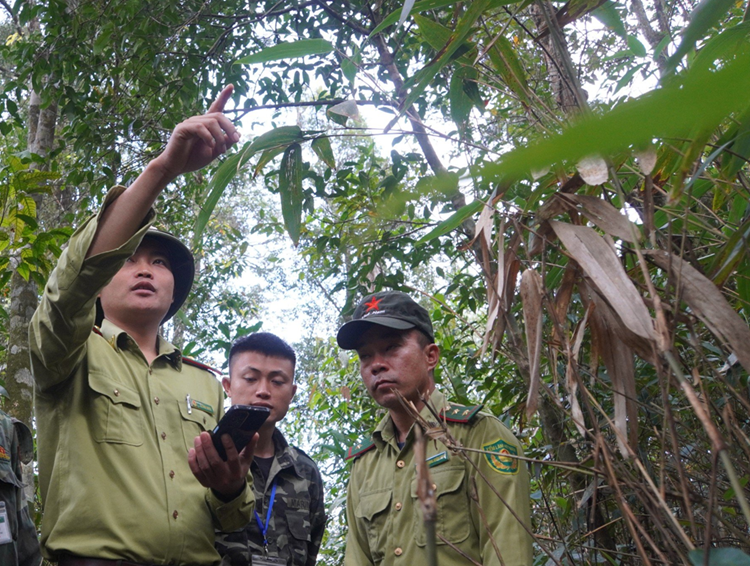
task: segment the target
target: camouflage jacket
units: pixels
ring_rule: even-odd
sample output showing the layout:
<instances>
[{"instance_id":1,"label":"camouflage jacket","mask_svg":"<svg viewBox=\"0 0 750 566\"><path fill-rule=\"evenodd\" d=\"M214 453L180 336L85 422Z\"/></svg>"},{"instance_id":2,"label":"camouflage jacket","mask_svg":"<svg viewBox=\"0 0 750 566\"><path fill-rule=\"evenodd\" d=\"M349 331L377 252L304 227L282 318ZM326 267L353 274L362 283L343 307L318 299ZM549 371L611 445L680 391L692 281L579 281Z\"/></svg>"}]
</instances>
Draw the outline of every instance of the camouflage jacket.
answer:
<instances>
[{"instance_id":1,"label":"camouflage jacket","mask_svg":"<svg viewBox=\"0 0 750 566\"><path fill-rule=\"evenodd\" d=\"M33 445L30 431L24 424L9 417L0 410L0 522L8 524L0 524L0 565L5 566L38 566L42 560L36 529L30 517L24 496L21 478L21 460L30 461L33 456ZM9 534L12 539L5 543L5 534Z\"/></svg>"},{"instance_id":2,"label":"camouflage jacket","mask_svg":"<svg viewBox=\"0 0 750 566\"><path fill-rule=\"evenodd\" d=\"M273 436L275 455L265 484L256 463L251 464L257 514L265 524L273 482L277 484L267 536L268 542L268 555L285 559L288 566L311 566L315 564L323 535L326 521L322 478L316 465L303 451L289 445L280 431L275 430ZM222 557L222 566L246 566L251 563L250 554L263 554L263 536L255 518L242 530L229 533L217 532L216 545Z\"/></svg>"}]
</instances>

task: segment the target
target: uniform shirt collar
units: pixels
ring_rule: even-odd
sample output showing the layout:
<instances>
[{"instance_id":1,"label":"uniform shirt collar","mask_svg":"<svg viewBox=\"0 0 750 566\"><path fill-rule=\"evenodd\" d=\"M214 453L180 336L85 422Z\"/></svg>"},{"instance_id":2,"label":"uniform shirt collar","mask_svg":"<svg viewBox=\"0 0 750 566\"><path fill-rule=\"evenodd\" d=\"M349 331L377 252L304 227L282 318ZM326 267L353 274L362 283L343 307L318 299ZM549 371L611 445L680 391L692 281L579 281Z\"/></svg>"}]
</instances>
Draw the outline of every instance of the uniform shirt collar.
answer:
<instances>
[{"instance_id":1,"label":"uniform shirt collar","mask_svg":"<svg viewBox=\"0 0 750 566\"><path fill-rule=\"evenodd\" d=\"M373 433L372 437L378 449L382 450L386 444L390 444L398 450L395 426L389 414L387 414L380 422ZM435 410L439 415L448 405L444 395L436 387L432 393L428 402ZM435 417L428 407L424 406L420 412L420 416L427 422L435 422ZM411 428L407 435L405 446L410 443L413 434Z\"/></svg>"},{"instance_id":2,"label":"uniform shirt collar","mask_svg":"<svg viewBox=\"0 0 750 566\"><path fill-rule=\"evenodd\" d=\"M298 459L292 448L288 443L283 435L278 429L274 429L272 439L274 446L274 456L278 464L281 469L289 468L293 468L295 472L300 478L304 478L304 472L300 469Z\"/></svg>"},{"instance_id":3,"label":"uniform shirt collar","mask_svg":"<svg viewBox=\"0 0 750 566\"><path fill-rule=\"evenodd\" d=\"M106 341L117 351L138 349L138 346L132 337L124 330L105 318L99 328L99 332ZM157 338L159 355L157 359L163 358L175 367L176 371L181 371L182 365L182 355L180 350L179 350L160 335Z\"/></svg>"}]
</instances>

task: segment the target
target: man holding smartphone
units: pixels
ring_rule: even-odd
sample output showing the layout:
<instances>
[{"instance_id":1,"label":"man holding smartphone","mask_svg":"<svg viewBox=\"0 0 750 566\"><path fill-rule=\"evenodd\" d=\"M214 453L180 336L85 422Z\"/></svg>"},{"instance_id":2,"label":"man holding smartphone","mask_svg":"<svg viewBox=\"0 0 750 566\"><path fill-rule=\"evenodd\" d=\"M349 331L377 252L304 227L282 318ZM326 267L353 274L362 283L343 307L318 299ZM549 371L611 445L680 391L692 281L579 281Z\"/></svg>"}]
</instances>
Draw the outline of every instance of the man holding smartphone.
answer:
<instances>
[{"instance_id":1,"label":"man holding smartphone","mask_svg":"<svg viewBox=\"0 0 750 566\"><path fill-rule=\"evenodd\" d=\"M30 326L30 346L38 435L39 481L44 502L41 541L45 557L61 566L212 565L221 561L214 547L214 528L237 529L250 519L255 498L246 482L253 442L239 455L226 437L227 461L220 459L208 435L223 414L223 393L218 381L206 368L182 357L180 352L159 335L160 326L177 312L190 291L194 273L193 256L179 239L151 228L155 215L152 205L166 185L183 173L203 168L240 139L233 125L222 112L234 89L228 85L205 115L189 118L175 128L164 151L150 163L129 188L116 187L109 191L99 214L88 219L71 238L49 280Z\"/></svg>"},{"instance_id":2,"label":"man holding smartphone","mask_svg":"<svg viewBox=\"0 0 750 566\"><path fill-rule=\"evenodd\" d=\"M223 565L244 566L250 563L254 566L278 565L299 566L314 566L322 539L326 520L322 479L315 463L301 450L288 444L276 425L286 414L296 391L294 380L296 357L294 350L285 342L271 333L254 333L237 339L230 350L229 377L223 380L223 385L233 404L267 407L270 411L269 417L261 427L251 469L256 500L256 508L253 519L244 529L234 532L217 533L217 547L224 558Z\"/></svg>"}]
</instances>

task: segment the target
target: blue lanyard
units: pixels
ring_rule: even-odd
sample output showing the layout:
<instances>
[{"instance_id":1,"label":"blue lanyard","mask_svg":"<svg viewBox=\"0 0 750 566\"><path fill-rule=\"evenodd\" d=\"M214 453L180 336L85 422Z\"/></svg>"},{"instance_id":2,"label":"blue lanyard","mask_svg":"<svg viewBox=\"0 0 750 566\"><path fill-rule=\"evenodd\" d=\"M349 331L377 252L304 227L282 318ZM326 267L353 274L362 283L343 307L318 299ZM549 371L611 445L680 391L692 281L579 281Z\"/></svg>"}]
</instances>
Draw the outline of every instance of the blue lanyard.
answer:
<instances>
[{"instance_id":1,"label":"blue lanyard","mask_svg":"<svg viewBox=\"0 0 750 566\"><path fill-rule=\"evenodd\" d=\"M272 510L274 503L277 484L276 478L274 478L267 512L265 525L264 526L256 510L255 512L254 510L256 521L263 537L264 550L267 555L268 544L267 535L269 527Z\"/></svg>"}]
</instances>

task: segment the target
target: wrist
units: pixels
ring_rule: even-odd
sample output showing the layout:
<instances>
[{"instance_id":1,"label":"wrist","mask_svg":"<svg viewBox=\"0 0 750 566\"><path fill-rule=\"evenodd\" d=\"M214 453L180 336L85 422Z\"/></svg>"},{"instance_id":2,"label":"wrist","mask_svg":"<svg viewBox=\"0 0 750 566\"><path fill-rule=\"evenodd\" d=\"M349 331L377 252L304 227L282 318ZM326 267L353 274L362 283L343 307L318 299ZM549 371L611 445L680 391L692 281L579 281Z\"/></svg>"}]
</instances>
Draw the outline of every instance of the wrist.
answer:
<instances>
[{"instance_id":1,"label":"wrist","mask_svg":"<svg viewBox=\"0 0 750 566\"><path fill-rule=\"evenodd\" d=\"M153 183L163 188L178 177L180 175L171 170L166 164L162 154L158 156L147 164L143 173L151 177Z\"/></svg>"},{"instance_id":2,"label":"wrist","mask_svg":"<svg viewBox=\"0 0 750 566\"><path fill-rule=\"evenodd\" d=\"M214 495L220 500L225 503L229 502L241 495L245 488L246 483L244 479L238 485L233 484L229 486L224 490L220 491L212 488Z\"/></svg>"}]
</instances>

